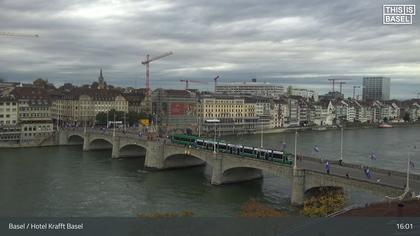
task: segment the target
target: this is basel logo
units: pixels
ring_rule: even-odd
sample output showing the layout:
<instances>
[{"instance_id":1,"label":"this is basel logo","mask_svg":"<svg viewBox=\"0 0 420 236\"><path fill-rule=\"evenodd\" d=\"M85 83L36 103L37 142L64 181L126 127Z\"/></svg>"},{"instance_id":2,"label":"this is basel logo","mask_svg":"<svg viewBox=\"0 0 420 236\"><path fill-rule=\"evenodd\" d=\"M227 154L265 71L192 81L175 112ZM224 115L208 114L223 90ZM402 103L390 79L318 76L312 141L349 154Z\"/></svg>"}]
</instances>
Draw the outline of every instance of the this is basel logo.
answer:
<instances>
[{"instance_id":1,"label":"this is basel logo","mask_svg":"<svg viewBox=\"0 0 420 236\"><path fill-rule=\"evenodd\" d=\"M400 4L392 4L388 5L383 5L383 24L412 24L413 20L413 17L416 13L416 6L414 5Z\"/></svg>"}]
</instances>

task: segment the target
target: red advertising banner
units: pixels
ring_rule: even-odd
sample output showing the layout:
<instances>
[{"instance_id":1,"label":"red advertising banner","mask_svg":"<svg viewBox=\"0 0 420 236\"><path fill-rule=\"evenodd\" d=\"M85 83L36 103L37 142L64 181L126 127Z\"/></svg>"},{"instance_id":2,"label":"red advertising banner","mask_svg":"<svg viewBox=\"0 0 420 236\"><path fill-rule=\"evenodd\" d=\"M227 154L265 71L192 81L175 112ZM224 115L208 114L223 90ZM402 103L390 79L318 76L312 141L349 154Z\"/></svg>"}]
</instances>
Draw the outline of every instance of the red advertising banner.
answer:
<instances>
[{"instance_id":1,"label":"red advertising banner","mask_svg":"<svg viewBox=\"0 0 420 236\"><path fill-rule=\"evenodd\" d=\"M193 106L192 104L180 103L171 103L170 112L170 114L175 116L182 115L191 115L193 111L192 112Z\"/></svg>"}]
</instances>

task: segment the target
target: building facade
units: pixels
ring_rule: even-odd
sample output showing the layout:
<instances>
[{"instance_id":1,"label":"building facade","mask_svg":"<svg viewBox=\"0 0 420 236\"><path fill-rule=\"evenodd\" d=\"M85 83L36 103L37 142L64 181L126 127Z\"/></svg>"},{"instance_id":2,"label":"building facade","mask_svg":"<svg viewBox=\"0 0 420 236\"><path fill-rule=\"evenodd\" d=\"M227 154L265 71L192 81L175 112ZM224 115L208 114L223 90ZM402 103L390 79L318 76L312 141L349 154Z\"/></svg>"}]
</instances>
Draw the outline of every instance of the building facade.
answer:
<instances>
[{"instance_id":1,"label":"building facade","mask_svg":"<svg viewBox=\"0 0 420 236\"><path fill-rule=\"evenodd\" d=\"M269 83L256 82L256 79L251 82L247 82L225 83L221 83L216 85L216 93L231 95L246 95L261 96L268 97L277 98L285 94L285 90L284 86L279 84Z\"/></svg>"},{"instance_id":2,"label":"building facade","mask_svg":"<svg viewBox=\"0 0 420 236\"><path fill-rule=\"evenodd\" d=\"M364 77L363 80L363 99L364 101L375 100L385 101L390 99L390 78L384 77Z\"/></svg>"},{"instance_id":3,"label":"building facade","mask_svg":"<svg viewBox=\"0 0 420 236\"><path fill-rule=\"evenodd\" d=\"M0 97L0 126L13 126L18 124L19 114L18 109L18 102L14 97L10 96L4 96Z\"/></svg>"},{"instance_id":4,"label":"building facade","mask_svg":"<svg viewBox=\"0 0 420 236\"><path fill-rule=\"evenodd\" d=\"M152 114L153 118L152 122L157 131L162 134L163 133L167 134L174 132L184 132L188 129L195 130L197 129L197 95L191 91L185 90L157 89L152 94Z\"/></svg>"},{"instance_id":5,"label":"building facade","mask_svg":"<svg viewBox=\"0 0 420 236\"><path fill-rule=\"evenodd\" d=\"M95 125L96 121L96 115L102 112L105 113L112 110L121 111L127 113L128 111L128 101L122 96L119 90L103 89L77 88L65 93L52 102L52 118L61 125L90 126Z\"/></svg>"},{"instance_id":6,"label":"building facade","mask_svg":"<svg viewBox=\"0 0 420 236\"><path fill-rule=\"evenodd\" d=\"M222 133L248 133L255 132L260 125L259 123L259 118L256 114L256 102L242 97L215 95L216 96L200 97L198 104L198 114L200 132L206 133L210 135L215 131ZM210 120L219 120L217 124L206 122Z\"/></svg>"}]
</instances>

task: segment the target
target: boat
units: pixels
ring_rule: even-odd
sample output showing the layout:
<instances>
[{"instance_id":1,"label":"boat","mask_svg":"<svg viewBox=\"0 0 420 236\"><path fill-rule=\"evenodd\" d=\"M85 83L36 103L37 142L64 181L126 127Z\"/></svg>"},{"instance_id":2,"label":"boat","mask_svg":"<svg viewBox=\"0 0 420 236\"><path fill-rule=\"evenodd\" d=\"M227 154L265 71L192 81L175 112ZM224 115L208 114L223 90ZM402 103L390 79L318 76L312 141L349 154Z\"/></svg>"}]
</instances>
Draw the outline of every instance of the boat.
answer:
<instances>
[{"instance_id":1,"label":"boat","mask_svg":"<svg viewBox=\"0 0 420 236\"><path fill-rule=\"evenodd\" d=\"M382 128L392 128L393 126L389 124L385 123L382 123L377 127Z\"/></svg>"},{"instance_id":2,"label":"boat","mask_svg":"<svg viewBox=\"0 0 420 236\"><path fill-rule=\"evenodd\" d=\"M324 131L328 129L324 126L319 126L321 127L313 127L312 130L315 131Z\"/></svg>"}]
</instances>

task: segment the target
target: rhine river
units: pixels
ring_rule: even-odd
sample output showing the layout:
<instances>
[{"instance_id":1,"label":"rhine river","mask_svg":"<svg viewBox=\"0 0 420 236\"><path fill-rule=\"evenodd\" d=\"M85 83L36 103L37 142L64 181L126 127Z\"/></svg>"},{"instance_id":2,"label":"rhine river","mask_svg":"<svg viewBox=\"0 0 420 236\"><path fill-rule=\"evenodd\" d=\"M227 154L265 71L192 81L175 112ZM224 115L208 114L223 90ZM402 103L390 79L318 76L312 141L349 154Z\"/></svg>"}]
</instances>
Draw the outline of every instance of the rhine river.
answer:
<instances>
[{"instance_id":1,"label":"rhine river","mask_svg":"<svg viewBox=\"0 0 420 236\"><path fill-rule=\"evenodd\" d=\"M158 212L162 213L188 211L192 211L195 216L237 216L243 204L253 198L277 208L297 215L297 210L290 207L290 179L281 177L267 176L263 179L244 183L219 186L210 185L205 167L200 167L162 171L144 171L144 158L127 158L116 160L111 159L111 150L101 151L83 152L81 146L55 147L12 149L0 149L0 216L135 216L140 213L149 214ZM344 136L344 161L404 171L407 158L409 155L417 164L415 171L420 170L420 128L407 128L346 130ZM318 145L321 151L315 156L331 159L338 159L340 131L309 132L299 133L298 153L315 155L313 145ZM294 134L290 133L264 134L264 146L278 149L283 141L287 143L287 149L293 150ZM348 204L362 204L383 199L383 196L354 189L345 189L348 195ZM223 137L224 139L256 146L260 146L260 135ZM372 161L369 157L370 152L377 153L377 161ZM415 144L419 149L413 149Z\"/></svg>"}]
</instances>

